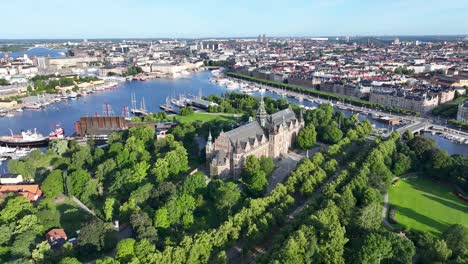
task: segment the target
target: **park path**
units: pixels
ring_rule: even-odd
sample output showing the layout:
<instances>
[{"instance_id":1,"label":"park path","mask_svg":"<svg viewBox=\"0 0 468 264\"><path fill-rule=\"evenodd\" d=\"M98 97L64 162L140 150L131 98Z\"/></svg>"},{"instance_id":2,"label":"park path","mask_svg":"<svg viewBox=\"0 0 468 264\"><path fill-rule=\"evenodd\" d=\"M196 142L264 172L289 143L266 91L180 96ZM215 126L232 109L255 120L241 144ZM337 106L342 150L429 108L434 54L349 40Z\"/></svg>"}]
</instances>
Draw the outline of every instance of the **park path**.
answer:
<instances>
[{"instance_id":1,"label":"park path","mask_svg":"<svg viewBox=\"0 0 468 264\"><path fill-rule=\"evenodd\" d=\"M387 215L388 215L389 205L389 196L388 191L386 192L384 196L384 202L382 210L382 223L391 231L395 230L388 220ZM408 173L403 175L399 177L394 177L391 181L392 185L395 181L402 179L415 178L418 176L418 173L413 173L415 172L411 173Z\"/></svg>"},{"instance_id":2,"label":"park path","mask_svg":"<svg viewBox=\"0 0 468 264\"><path fill-rule=\"evenodd\" d=\"M382 209L382 219L383 223L388 229L392 231L393 229L393 227L389 222L387 218L389 202L389 198L388 191L384 196L384 205Z\"/></svg>"},{"instance_id":3,"label":"park path","mask_svg":"<svg viewBox=\"0 0 468 264\"><path fill-rule=\"evenodd\" d=\"M304 158L303 156L293 153L289 153L285 155L285 156L282 160L277 163L277 167L270 176L268 184L266 194L267 192L267 195L271 193L278 183L280 183L284 181L292 170L296 167L297 163Z\"/></svg>"}]
</instances>

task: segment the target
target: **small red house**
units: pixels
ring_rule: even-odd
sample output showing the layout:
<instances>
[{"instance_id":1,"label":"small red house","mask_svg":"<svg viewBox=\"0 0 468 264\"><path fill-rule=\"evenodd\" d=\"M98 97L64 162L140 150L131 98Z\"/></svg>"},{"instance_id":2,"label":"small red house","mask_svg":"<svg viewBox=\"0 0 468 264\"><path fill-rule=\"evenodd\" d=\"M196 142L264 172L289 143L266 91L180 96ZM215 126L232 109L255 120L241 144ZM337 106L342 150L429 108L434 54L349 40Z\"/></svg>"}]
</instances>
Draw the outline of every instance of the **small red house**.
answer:
<instances>
[{"instance_id":1,"label":"small red house","mask_svg":"<svg viewBox=\"0 0 468 264\"><path fill-rule=\"evenodd\" d=\"M48 241L52 248L56 249L60 249L67 240L68 239L66 234L64 230L62 229L53 229L46 233L46 240Z\"/></svg>"}]
</instances>

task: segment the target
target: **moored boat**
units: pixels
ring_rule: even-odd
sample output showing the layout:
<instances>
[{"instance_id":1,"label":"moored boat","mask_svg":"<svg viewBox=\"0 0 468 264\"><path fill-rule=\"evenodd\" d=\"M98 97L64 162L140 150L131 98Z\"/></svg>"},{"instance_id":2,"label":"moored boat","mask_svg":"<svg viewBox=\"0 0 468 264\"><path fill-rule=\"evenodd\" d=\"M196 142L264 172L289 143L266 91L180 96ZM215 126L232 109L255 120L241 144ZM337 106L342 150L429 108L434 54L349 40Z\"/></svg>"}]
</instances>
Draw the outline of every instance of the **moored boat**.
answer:
<instances>
[{"instance_id":1,"label":"moored boat","mask_svg":"<svg viewBox=\"0 0 468 264\"><path fill-rule=\"evenodd\" d=\"M49 138L44 136L36 131L36 129L33 131L29 130L25 131L22 131L21 134L16 134L16 135L11 132L11 136L1 136L0 139L0 145L4 145L12 147L37 147L46 146L49 140Z\"/></svg>"},{"instance_id":2,"label":"moored boat","mask_svg":"<svg viewBox=\"0 0 468 264\"><path fill-rule=\"evenodd\" d=\"M63 139L64 137L64 130L61 126L57 124L55 130L50 132L49 135L49 140L56 139Z\"/></svg>"}]
</instances>

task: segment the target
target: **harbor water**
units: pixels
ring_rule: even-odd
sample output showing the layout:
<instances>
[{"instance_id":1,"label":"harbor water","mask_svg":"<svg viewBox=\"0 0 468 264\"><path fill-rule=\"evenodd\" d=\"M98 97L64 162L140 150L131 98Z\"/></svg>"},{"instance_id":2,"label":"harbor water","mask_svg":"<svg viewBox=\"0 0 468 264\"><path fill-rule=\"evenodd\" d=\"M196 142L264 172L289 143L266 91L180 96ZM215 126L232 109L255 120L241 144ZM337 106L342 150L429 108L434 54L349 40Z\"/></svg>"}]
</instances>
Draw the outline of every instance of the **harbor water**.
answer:
<instances>
[{"instance_id":1,"label":"harbor water","mask_svg":"<svg viewBox=\"0 0 468 264\"><path fill-rule=\"evenodd\" d=\"M146 109L151 112L156 112L160 111L159 106L165 103L167 98L177 97L180 95L208 95L212 94L221 95L227 91L227 89L212 82L208 79L213 76L210 71L205 71L192 74L186 78L172 79L159 79L147 81L129 81L121 83L114 89L103 91L88 95L72 100L67 100L52 104L40 110L25 110L22 112L15 113L13 117L6 117L0 118L0 135L8 135L12 131L18 134L21 130L32 129L36 129L45 136L55 128L56 124L60 124L65 130L67 136L74 134L74 124L81 117L88 116L103 115L106 108L105 103L109 105L113 115L121 115L125 106L131 107L131 95L135 94L138 107L143 97L145 101ZM451 154L459 154L468 155L468 146L455 143L439 136L434 136L427 133L427 136L433 138L437 143L439 147ZM317 103L306 100L300 101L296 98L284 97L291 102L310 107L316 107ZM359 114L361 120L370 120L377 128L390 128L387 124L382 123L375 120L366 115ZM278 94L267 91L264 96L276 98L282 98ZM341 110L348 116L353 113L347 110ZM261 95L257 92L252 95L259 96Z\"/></svg>"}]
</instances>

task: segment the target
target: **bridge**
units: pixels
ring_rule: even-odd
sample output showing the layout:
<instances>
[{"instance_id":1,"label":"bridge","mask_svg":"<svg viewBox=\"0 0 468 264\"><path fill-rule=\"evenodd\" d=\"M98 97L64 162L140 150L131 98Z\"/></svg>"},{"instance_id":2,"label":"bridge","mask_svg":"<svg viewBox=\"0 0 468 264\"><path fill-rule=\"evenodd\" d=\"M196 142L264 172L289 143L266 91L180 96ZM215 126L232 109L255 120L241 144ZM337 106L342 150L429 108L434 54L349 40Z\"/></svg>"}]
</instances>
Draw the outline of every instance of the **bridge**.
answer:
<instances>
[{"instance_id":1,"label":"bridge","mask_svg":"<svg viewBox=\"0 0 468 264\"><path fill-rule=\"evenodd\" d=\"M417 133L419 133L428 129L428 128L433 125L427 122L423 122L417 121L418 122L411 123L402 127L398 128L396 131L400 132L400 134L402 134L407 130L414 134Z\"/></svg>"}]
</instances>

